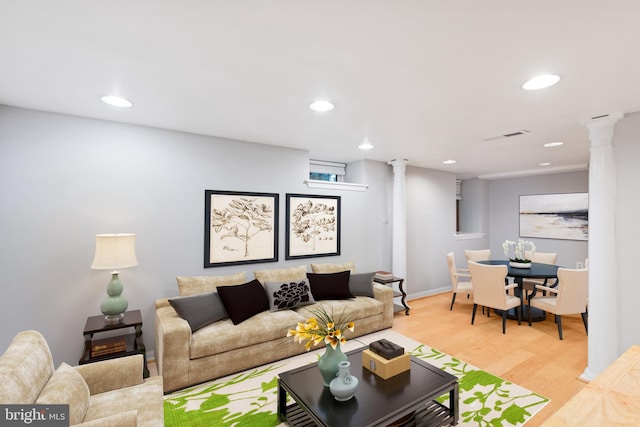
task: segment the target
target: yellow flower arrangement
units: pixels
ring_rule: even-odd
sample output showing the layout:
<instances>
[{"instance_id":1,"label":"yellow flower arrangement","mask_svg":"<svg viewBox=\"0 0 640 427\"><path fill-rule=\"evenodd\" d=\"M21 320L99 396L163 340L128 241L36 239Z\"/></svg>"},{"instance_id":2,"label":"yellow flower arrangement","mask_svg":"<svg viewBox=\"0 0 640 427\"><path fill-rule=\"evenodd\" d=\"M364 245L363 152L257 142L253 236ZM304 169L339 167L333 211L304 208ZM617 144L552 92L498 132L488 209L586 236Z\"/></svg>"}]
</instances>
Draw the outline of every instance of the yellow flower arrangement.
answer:
<instances>
[{"instance_id":1,"label":"yellow flower arrangement","mask_svg":"<svg viewBox=\"0 0 640 427\"><path fill-rule=\"evenodd\" d=\"M317 309L311 310L307 310L313 315L303 323L298 323L297 329L287 331L287 337L292 337L299 343L304 343L306 350L309 351L312 345L315 346L323 342L335 349L339 344L343 344L347 341L343 334L344 329L354 332L355 324L352 320L345 319L344 310L340 316L334 318L332 309L331 316L327 311L324 306L320 305Z\"/></svg>"}]
</instances>

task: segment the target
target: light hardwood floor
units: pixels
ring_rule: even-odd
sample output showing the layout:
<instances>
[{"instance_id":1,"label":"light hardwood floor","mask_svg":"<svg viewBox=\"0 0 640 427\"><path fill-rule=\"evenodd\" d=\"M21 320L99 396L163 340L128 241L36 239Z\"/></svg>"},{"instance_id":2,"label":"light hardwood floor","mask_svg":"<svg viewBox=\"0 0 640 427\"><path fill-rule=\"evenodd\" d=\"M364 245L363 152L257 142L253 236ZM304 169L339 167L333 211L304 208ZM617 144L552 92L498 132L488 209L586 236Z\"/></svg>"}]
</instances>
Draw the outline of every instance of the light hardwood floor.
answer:
<instances>
[{"instance_id":1,"label":"light hardwood floor","mask_svg":"<svg viewBox=\"0 0 640 427\"><path fill-rule=\"evenodd\" d=\"M586 385L579 377L587 366L587 337L580 315L563 316L562 320L564 341L559 340L557 326L549 313L545 321L532 323L530 328L525 320L520 327L515 320L507 320L506 334L502 334L501 318L493 313L487 318L478 307L475 324L471 326L472 300L460 294L450 312L451 292L441 294L408 301L411 308L410 315L406 316L403 311L395 314L393 330L503 378L527 388L552 400L527 423L527 427L539 426L560 407Z\"/></svg>"}]
</instances>

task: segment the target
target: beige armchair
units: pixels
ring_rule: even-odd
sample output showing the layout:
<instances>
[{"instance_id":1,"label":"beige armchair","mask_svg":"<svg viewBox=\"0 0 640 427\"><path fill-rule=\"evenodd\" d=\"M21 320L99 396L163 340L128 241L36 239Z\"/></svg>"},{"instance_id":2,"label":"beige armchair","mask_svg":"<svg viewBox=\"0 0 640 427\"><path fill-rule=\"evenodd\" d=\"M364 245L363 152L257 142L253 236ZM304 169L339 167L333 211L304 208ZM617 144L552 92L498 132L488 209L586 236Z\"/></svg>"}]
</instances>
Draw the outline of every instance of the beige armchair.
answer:
<instances>
[{"instance_id":1,"label":"beige armchair","mask_svg":"<svg viewBox=\"0 0 640 427\"><path fill-rule=\"evenodd\" d=\"M470 281L471 274L465 269L460 269L456 268L455 257L455 253L451 252L446 255L452 288L452 298L450 310L452 310L456 297L457 293L465 294L469 296L473 294L473 287ZM460 277L467 280L460 281Z\"/></svg>"},{"instance_id":2,"label":"beige armchair","mask_svg":"<svg viewBox=\"0 0 640 427\"><path fill-rule=\"evenodd\" d=\"M22 331L16 335L5 352L0 358L0 404L69 404L69 425L75 425L112 427L142 426L155 427L164 425L162 378L158 376L143 379L143 355L138 355L119 358L73 367L63 363L55 370L52 355L44 337L38 331Z\"/></svg>"},{"instance_id":3,"label":"beige armchair","mask_svg":"<svg viewBox=\"0 0 640 427\"><path fill-rule=\"evenodd\" d=\"M534 307L554 314L558 329L559 339L563 341L562 322L562 315L575 314L581 314L585 330L588 334L587 312L588 298L588 269L576 269L558 268L558 284L557 288L552 288L547 286L537 285L533 294L528 303L530 307ZM535 296L536 290L542 290L550 293L550 296ZM529 326L531 326L531 310L529 310Z\"/></svg>"},{"instance_id":4,"label":"beige armchair","mask_svg":"<svg viewBox=\"0 0 640 427\"><path fill-rule=\"evenodd\" d=\"M508 270L506 265L486 265L470 261L469 266L473 288L473 297L474 303L471 324L474 324L475 317L477 306L480 305L484 307L502 310L502 329L503 335L506 331L506 320L507 310L517 307L518 324L521 324L521 311L519 307L521 304L521 298L507 294L507 291L516 287L515 283L504 285Z\"/></svg>"}]
</instances>

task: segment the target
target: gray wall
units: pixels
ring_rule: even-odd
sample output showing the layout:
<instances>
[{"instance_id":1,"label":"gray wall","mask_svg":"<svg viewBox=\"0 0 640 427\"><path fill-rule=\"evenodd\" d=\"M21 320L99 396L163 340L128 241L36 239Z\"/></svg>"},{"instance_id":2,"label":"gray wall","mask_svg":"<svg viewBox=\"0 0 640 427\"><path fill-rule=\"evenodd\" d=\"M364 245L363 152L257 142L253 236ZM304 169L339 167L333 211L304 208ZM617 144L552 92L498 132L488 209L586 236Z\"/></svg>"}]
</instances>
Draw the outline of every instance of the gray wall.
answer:
<instances>
[{"instance_id":1,"label":"gray wall","mask_svg":"<svg viewBox=\"0 0 640 427\"><path fill-rule=\"evenodd\" d=\"M618 313L610 313L617 316L619 329L618 340L618 353L622 353L633 344L640 344L640 330L638 326L638 301L640 301L640 288L637 269L640 252L640 227L638 227L638 215L640 208L638 184L640 180L640 169L638 165L640 158L640 113L634 113L627 116L616 124L613 141L616 166L617 200L616 207L616 254L618 262L617 270L618 298ZM601 286L611 286L611 283L602 283Z\"/></svg>"},{"instance_id":2,"label":"gray wall","mask_svg":"<svg viewBox=\"0 0 640 427\"><path fill-rule=\"evenodd\" d=\"M308 176L308 152L150 128L0 106L0 268L2 272L3 308L0 312L0 349L4 349L18 330L35 329L43 333L51 346L55 361L77 364L83 345L82 331L87 316L97 315L110 276L108 271L91 269L96 233L137 232L137 254L140 266L120 271L129 307L142 309L145 345L153 351L154 324L153 303L156 298L177 295L176 275L218 275L246 271L248 280L253 278L252 270L308 264L310 259L284 262L285 193L341 195L342 199L342 256L313 258L314 262L339 262L353 260L359 272L387 267L388 225L384 222L387 199L389 166L376 162L367 162L357 166L358 174L370 186L366 192L313 190L302 184ZM203 269L204 193L205 189L280 193L280 262ZM373 209L381 215L369 215Z\"/></svg>"},{"instance_id":3,"label":"gray wall","mask_svg":"<svg viewBox=\"0 0 640 427\"><path fill-rule=\"evenodd\" d=\"M490 210L489 187L490 181L478 179L465 179L462 184L462 199L459 206L460 226L460 231L457 235L453 249L457 268L466 268L467 264L464 251L468 249L475 250L489 248L490 224Z\"/></svg>"},{"instance_id":4,"label":"gray wall","mask_svg":"<svg viewBox=\"0 0 640 427\"><path fill-rule=\"evenodd\" d=\"M446 254L454 248L456 178L455 174L413 167L408 167L406 173L407 223L407 285L409 296L413 298L439 292L446 288L450 289L450 283L446 261Z\"/></svg>"},{"instance_id":5,"label":"gray wall","mask_svg":"<svg viewBox=\"0 0 640 427\"><path fill-rule=\"evenodd\" d=\"M502 243L506 240L517 240L519 236L519 195L588 192L588 171L577 172L507 179L491 180L489 187L490 221L490 247L492 254L492 258L504 257ZM558 252L558 264L570 268L575 268L577 260L583 262L587 256L588 245L586 241L526 238L536 244L536 250L543 252Z\"/></svg>"},{"instance_id":6,"label":"gray wall","mask_svg":"<svg viewBox=\"0 0 640 427\"><path fill-rule=\"evenodd\" d=\"M462 186L462 200L460 200L460 233L485 233L488 237L489 231L489 181L478 179L468 179L463 181Z\"/></svg>"}]
</instances>

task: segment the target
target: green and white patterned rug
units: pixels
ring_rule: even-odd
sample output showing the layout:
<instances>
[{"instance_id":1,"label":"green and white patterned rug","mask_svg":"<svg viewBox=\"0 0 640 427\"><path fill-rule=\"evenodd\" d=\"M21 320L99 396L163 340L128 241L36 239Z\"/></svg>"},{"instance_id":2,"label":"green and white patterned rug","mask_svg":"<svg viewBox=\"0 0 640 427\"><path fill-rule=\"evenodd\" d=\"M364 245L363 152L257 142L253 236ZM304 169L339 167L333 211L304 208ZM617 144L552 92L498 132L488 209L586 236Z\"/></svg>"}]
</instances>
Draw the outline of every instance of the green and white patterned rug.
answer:
<instances>
[{"instance_id":1,"label":"green and white patterned rug","mask_svg":"<svg viewBox=\"0 0 640 427\"><path fill-rule=\"evenodd\" d=\"M165 395L165 427L192 427L207 426L260 427L285 426L277 420L277 377L279 373L316 361L325 349L321 349L242 372ZM458 377L459 381L460 426L521 426L549 402L547 398L475 367L390 330L386 330L348 341L344 348L345 352L377 340L385 338L403 347L413 355ZM444 395L442 402L446 401L449 395Z\"/></svg>"}]
</instances>

